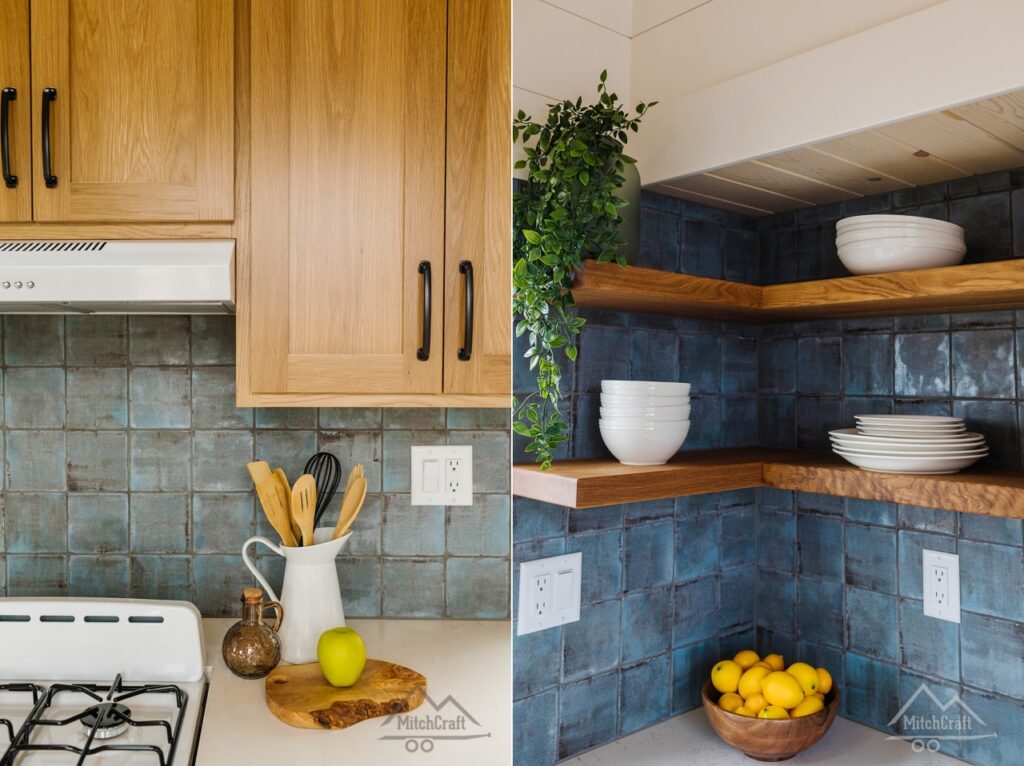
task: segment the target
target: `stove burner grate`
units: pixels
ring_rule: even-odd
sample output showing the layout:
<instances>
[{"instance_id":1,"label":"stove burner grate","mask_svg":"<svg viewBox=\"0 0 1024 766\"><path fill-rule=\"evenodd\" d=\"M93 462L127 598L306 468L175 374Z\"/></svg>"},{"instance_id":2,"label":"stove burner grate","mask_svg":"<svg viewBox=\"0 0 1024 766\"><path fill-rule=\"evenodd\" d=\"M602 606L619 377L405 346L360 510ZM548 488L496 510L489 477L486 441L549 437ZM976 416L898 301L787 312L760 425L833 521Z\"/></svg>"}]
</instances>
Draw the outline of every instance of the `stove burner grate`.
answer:
<instances>
[{"instance_id":1,"label":"stove burner grate","mask_svg":"<svg viewBox=\"0 0 1024 766\"><path fill-rule=\"evenodd\" d=\"M27 693L31 693L32 697L32 708L33 710L38 704L43 692L42 688L34 684L24 683L5 683L0 685L0 692ZM0 718L0 730L7 732L9 743L14 741L15 737L15 733L11 720L4 718Z\"/></svg>"},{"instance_id":2,"label":"stove burner grate","mask_svg":"<svg viewBox=\"0 0 1024 766\"><path fill-rule=\"evenodd\" d=\"M131 720L131 710L126 706L115 703L104 703L89 709L80 720L82 727L87 731L95 730L95 737L102 740L113 739L126 731Z\"/></svg>"}]
</instances>

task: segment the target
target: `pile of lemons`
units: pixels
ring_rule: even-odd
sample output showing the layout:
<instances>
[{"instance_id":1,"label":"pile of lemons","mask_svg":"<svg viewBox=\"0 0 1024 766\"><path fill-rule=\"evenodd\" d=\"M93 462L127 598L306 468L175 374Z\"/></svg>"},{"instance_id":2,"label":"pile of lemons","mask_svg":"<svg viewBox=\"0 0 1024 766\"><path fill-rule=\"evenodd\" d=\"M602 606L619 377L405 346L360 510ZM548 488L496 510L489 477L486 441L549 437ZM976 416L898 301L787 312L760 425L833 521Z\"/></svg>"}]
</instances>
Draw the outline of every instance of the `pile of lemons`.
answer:
<instances>
[{"instance_id":1,"label":"pile of lemons","mask_svg":"<svg viewBox=\"0 0 1024 766\"><path fill-rule=\"evenodd\" d=\"M721 694L718 705L723 709L742 716L769 719L782 719L804 717L824 709L824 697L832 688L831 674L823 667L816 668L804 662L796 662L785 668L783 655L769 654L762 659L755 651L747 649L737 653L733 659L721 660L714 665L711 672L711 683Z\"/></svg>"}]
</instances>

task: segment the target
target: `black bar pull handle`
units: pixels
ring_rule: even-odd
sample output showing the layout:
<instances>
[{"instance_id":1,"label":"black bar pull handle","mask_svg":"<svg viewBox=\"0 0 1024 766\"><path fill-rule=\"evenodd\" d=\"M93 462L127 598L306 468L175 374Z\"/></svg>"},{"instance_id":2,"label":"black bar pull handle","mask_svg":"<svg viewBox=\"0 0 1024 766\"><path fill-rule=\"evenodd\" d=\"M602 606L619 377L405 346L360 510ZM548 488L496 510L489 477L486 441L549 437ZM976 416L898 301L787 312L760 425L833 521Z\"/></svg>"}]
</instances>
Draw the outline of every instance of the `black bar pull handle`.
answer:
<instances>
[{"instance_id":1,"label":"black bar pull handle","mask_svg":"<svg viewBox=\"0 0 1024 766\"><path fill-rule=\"evenodd\" d=\"M459 272L465 276L465 304L464 327L464 344L458 351L458 359L465 362L471 359L473 347L474 319L474 275L472 261L464 260L459 263Z\"/></svg>"},{"instance_id":2,"label":"black bar pull handle","mask_svg":"<svg viewBox=\"0 0 1024 766\"><path fill-rule=\"evenodd\" d=\"M417 351L417 359L421 361L429 360L431 340L431 297L432 293L431 276L431 265L429 261L421 261L418 268L418 272L423 275L423 299L422 304L423 308L422 327L422 344Z\"/></svg>"},{"instance_id":3,"label":"black bar pull handle","mask_svg":"<svg viewBox=\"0 0 1024 766\"><path fill-rule=\"evenodd\" d=\"M52 167L50 125L50 112L51 103L57 99L57 92L55 88L44 88L42 92L41 119L42 169L44 181L47 188L55 188L58 183L58 177L52 173Z\"/></svg>"},{"instance_id":4,"label":"black bar pull handle","mask_svg":"<svg viewBox=\"0 0 1024 766\"><path fill-rule=\"evenodd\" d=\"M12 174L10 169L9 120L10 102L17 100L17 90L12 87L4 87L0 93L0 156L0 164L2 164L2 174L6 188L13 189L18 187L18 177Z\"/></svg>"}]
</instances>

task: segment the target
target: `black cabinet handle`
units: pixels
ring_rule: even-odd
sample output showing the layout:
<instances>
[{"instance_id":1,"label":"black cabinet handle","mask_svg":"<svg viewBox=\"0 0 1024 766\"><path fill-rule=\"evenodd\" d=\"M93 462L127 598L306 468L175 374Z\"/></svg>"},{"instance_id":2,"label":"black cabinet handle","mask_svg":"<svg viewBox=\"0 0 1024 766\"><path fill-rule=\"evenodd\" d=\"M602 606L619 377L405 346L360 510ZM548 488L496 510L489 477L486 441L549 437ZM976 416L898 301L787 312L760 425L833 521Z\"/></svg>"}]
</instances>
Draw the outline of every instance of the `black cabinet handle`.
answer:
<instances>
[{"instance_id":1,"label":"black cabinet handle","mask_svg":"<svg viewBox=\"0 0 1024 766\"><path fill-rule=\"evenodd\" d=\"M9 119L10 102L17 100L17 89L10 87L5 87L0 94L0 151L3 177L6 187L13 189L18 187L18 177L10 172Z\"/></svg>"},{"instance_id":2,"label":"black cabinet handle","mask_svg":"<svg viewBox=\"0 0 1024 766\"><path fill-rule=\"evenodd\" d=\"M464 346L458 350L458 360L463 361L470 361L473 348L474 316L474 277L472 261L464 260L459 263L459 271L465 276L465 304L464 327Z\"/></svg>"},{"instance_id":3,"label":"black cabinet handle","mask_svg":"<svg viewBox=\"0 0 1024 766\"><path fill-rule=\"evenodd\" d=\"M41 119L41 127L43 176L46 188L56 188L59 179L52 172L51 144L50 133L50 104L57 99L57 91L53 88L45 88L42 92Z\"/></svg>"},{"instance_id":4,"label":"black cabinet handle","mask_svg":"<svg viewBox=\"0 0 1024 766\"><path fill-rule=\"evenodd\" d=\"M422 344L417 351L417 359L421 361L429 360L431 339L431 265L429 261L421 261L418 268L418 272L423 275L423 295Z\"/></svg>"}]
</instances>

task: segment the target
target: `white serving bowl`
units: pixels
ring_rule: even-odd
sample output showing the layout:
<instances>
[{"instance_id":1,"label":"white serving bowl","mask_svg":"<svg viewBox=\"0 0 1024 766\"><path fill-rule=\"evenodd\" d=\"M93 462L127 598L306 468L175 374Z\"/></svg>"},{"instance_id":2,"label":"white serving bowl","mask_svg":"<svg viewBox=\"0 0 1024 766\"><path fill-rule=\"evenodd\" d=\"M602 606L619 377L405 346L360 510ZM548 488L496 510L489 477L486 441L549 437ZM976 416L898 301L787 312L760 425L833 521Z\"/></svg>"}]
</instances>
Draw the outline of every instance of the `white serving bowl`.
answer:
<instances>
[{"instance_id":1,"label":"white serving bowl","mask_svg":"<svg viewBox=\"0 0 1024 766\"><path fill-rule=\"evenodd\" d=\"M686 406L690 406L690 396L661 396L639 395L625 395L602 393L600 397L600 403L602 407L627 408L639 408L643 409Z\"/></svg>"},{"instance_id":2,"label":"white serving bowl","mask_svg":"<svg viewBox=\"0 0 1024 766\"><path fill-rule=\"evenodd\" d=\"M836 238L837 248L859 243L874 243L880 241L896 240L898 242L906 244L932 244L938 246L952 247L965 246L965 240L961 238L930 233L925 236L914 234L897 234L869 232L850 233L838 234Z\"/></svg>"},{"instance_id":3,"label":"white serving bowl","mask_svg":"<svg viewBox=\"0 0 1024 766\"><path fill-rule=\"evenodd\" d=\"M959 227L943 227L928 225L863 224L843 227L837 226L836 233L840 236L861 236L882 235L919 237L918 236L948 238L964 241L966 232Z\"/></svg>"},{"instance_id":4,"label":"white serving bowl","mask_svg":"<svg viewBox=\"0 0 1024 766\"><path fill-rule=\"evenodd\" d=\"M611 418L622 419L626 418L645 419L649 418L669 420L685 420L690 418L691 405L665 406L641 407L603 406L599 409L602 418Z\"/></svg>"},{"instance_id":5,"label":"white serving bowl","mask_svg":"<svg viewBox=\"0 0 1024 766\"><path fill-rule=\"evenodd\" d=\"M872 241L852 243L838 248L838 257L845 267L853 274L861 275L952 266L961 263L966 253L966 247L962 244L957 245L939 244L932 241L899 239L885 239Z\"/></svg>"},{"instance_id":6,"label":"white serving bowl","mask_svg":"<svg viewBox=\"0 0 1024 766\"><path fill-rule=\"evenodd\" d=\"M666 463L683 445L689 430L689 420L682 428L662 429L651 426L627 428L620 428L599 422L599 427L604 443L616 459L627 465L660 465Z\"/></svg>"},{"instance_id":7,"label":"white serving bowl","mask_svg":"<svg viewBox=\"0 0 1024 766\"><path fill-rule=\"evenodd\" d=\"M657 429L678 429L689 426L689 419L640 418L619 418L602 416L599 420L599 424L603 424L615 428L645 428L649 427Z\"/></svg>"},{"instance_id":8,"label":"white serving bowl","mask_svg":"<svg viewBox=\"0 0 1024 766\"><path fill-rule=\"evenodd\" d=\"M628 395L632 396L641 395L660 397L672 397L689 396L691 387L690 383L678 382L643 381L619 380L603 380L601 386L601 394Z\"/></svg>"},{"instance_id":9,"label":"white serving bowl","mask_svg":"<svg viewBox=\"0 0 1024 766\"><path fill-rule=\"evenodd\" d=\"M962 232L963 228L956 224L938 219L918 216L883 214L871 214L867 215L853 216L838 220L836 224L837 231L842 231L859 228L866 228L882 226L889 226L915 228L929 228L944 231L957 231Z\"/></svg>"}]
</instances>

